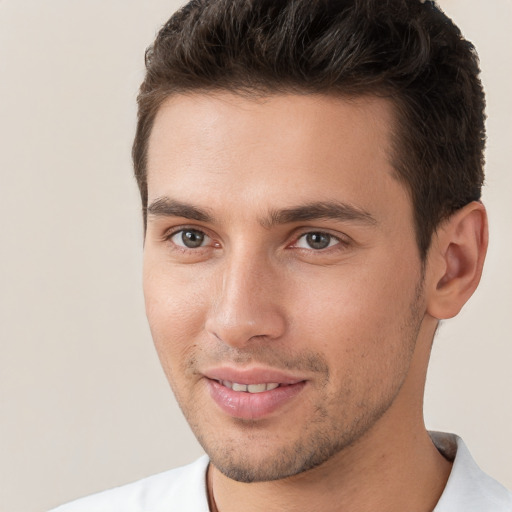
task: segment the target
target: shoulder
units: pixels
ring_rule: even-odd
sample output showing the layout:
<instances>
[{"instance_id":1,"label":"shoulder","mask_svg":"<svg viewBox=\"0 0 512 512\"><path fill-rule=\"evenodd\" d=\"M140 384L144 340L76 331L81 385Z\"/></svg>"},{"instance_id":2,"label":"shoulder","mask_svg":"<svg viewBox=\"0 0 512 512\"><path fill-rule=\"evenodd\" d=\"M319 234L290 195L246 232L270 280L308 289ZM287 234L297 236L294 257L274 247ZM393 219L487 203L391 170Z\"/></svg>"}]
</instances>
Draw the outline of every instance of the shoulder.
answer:
<instances>
[{"instance_id":1,"label":"shoulder","mask_svg":"<svg viewBox=\"0 0 512 512\"><path fill-rule=\"evenodd\" d=\"M192 464L151 476L135 482L85 497L58 507L49 512L145 512L149 510L153 512L169 512L175 510L180 511L208 512L206 488L206 471L208 464L208 456L203 456Z\"/></svg>"},{"instance_id":2,"label":"shoulder","mask_svg":"<svg viewBox=\"0 0 512 512\"><path fill-rule=\"evenodd\" d=\"M495 480L486 474L479 468L462 439L455 435L435 432L431 432L430 435L440 452L453 461L453 467L445 489L434 512L479 512L483 511L494 512L512 512L512 493Z\"/></svg>"}]
</instances>

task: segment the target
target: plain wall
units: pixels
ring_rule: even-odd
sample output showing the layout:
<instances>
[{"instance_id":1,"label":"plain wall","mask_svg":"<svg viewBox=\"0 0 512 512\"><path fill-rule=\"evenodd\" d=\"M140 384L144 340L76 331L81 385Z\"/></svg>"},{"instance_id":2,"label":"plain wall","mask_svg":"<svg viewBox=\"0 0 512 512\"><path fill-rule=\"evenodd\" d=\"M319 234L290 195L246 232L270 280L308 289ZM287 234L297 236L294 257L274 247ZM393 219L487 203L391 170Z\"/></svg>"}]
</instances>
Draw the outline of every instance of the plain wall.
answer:
<instances>
[{"instance_id":1,"label":"plain wall","mask_svg":"<svg viewBox=\"0 0 512 512\"><path fill-rule=\"evenodd\" d=\"M192 460L202 453L175 404L156 357L145 318L141 288L142 229L138 193L131 174L130 149L134 129L136 92L143 75L143 52L158 30L178 5L177 1L93 0L0 0L0 199L1 237L0 296L0 510L7 512L40 512L72 498L133 480ZM485 274L479 290L457 319L444 323L435 344L427 385L426 420L430 428L462 434L482 468L512 488L511 337L509 327L512 314L512 180L509 168L512 161L511 46L512 4L510 0L441 0L441 4L479 49L488 100L487 186L483 197L490 214L491 242Z\"/></svg>"}]
</instances>

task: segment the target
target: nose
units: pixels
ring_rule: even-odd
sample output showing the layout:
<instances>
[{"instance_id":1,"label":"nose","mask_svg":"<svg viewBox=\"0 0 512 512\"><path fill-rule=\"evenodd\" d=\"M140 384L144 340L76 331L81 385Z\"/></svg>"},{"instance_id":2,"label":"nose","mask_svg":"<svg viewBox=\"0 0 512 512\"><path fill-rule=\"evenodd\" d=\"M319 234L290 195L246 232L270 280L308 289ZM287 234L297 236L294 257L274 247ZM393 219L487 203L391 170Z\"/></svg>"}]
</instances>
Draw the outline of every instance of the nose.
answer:
<instances>
[{"instance_id":1,"label":"nose","mask_svg":"<svg viewBox=\"0 0 512 512\"><path fill-rule=\"evenodd\" d=\"M252 254L238 256L234 255L222 265L218 281L216 296L212 297L211 306L205 325L206 330L225 343L233 347L241 348L253 340L275 340L282 336L286 328L286 322L283 305L280 299L280 282L278 269L274 268L265 257Z\"/></svg>"}]
</instances>

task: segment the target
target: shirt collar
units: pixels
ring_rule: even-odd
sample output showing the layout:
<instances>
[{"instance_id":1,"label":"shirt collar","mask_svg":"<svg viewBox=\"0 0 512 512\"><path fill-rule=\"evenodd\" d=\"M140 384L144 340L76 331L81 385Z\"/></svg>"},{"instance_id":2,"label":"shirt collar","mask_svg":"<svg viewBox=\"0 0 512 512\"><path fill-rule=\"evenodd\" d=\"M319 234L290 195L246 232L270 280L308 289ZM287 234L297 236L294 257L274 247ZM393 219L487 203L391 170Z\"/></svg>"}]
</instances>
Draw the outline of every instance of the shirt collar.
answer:
<instances>
[{"instance_id":1,"label":"shirt collar","mask_svg":"<svg viewBox=\"0 0 512 512\"><path fill-rule=\"evenodd\" d=\"M481 512L485 511L500 512L510 512L512 508L512 494L497 482L482 471L475 462L461 438L453 434L430 432L431 437L438 450L448 459L453 461L452 470L445 488L441 497L433 512Z\"/></svg>"}]
</instances>

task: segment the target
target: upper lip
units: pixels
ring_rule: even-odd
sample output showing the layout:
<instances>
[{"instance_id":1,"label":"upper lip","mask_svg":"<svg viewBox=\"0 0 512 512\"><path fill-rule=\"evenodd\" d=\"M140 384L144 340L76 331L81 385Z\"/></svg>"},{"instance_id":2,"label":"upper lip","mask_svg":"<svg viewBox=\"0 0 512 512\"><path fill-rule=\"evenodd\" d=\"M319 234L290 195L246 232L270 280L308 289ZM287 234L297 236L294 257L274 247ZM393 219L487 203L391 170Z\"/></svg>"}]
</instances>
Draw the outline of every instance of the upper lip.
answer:
<instances>
[{"instance_id":1,"label":"upper lip","mask_svg":"<svg viewBox=\"0 0 512 512\"><path fill-rule=\"evenodd\" d=\"M208 369L202 372L204 376L211 380L226 381L242 384L259 384L264 383L293 384L304 381L304 378L291 375L282 371L270 368L259 368L255 367L242 369L225 366Z\"/></svg>"}]
</instances>

